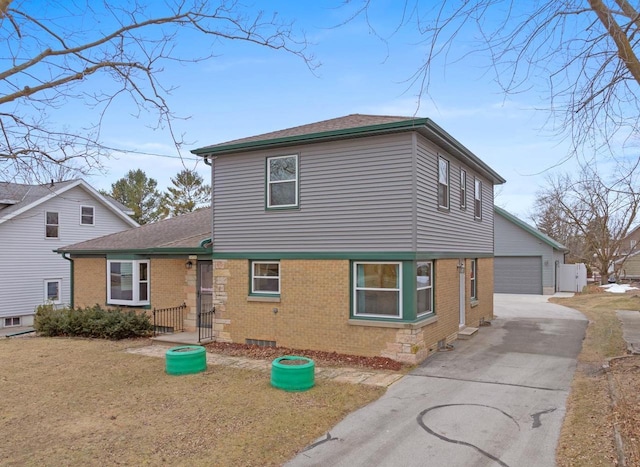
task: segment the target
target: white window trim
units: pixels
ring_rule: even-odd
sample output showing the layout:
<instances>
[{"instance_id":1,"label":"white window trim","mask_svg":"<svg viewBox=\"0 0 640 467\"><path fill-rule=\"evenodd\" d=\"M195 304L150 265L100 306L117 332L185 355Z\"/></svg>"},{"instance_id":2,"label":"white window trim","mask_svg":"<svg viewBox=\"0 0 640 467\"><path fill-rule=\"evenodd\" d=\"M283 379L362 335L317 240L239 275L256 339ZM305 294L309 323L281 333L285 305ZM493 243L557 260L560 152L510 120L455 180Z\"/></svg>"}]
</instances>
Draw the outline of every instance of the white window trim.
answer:
<instances>
[{"instance_id":1,"label":"white window trim","mask_svg":"<svg viewBox=\"0 0 640 467\"><path fill-rule=\"evenodd\" d=\"M17 327L21 326L21 317L17 316L13 316L9 317L4 317L4 326L2 327ZM7 320L11 320L11 324L7 324ZM17 323L15 324L12 322L17 319Z\"/></svg>"},{"instance_id":2,"label":"white window trim","mask_svg":"<svg viewBox=\"0 0 640 467\"><path fill-rule=\"evenodd\" d=\"M467 180L467 172L461 168L460 171L460 209L466 209L467 205L467 186L466 188Z\"/></svg>"},{"instance_id":3,"label":"white window trim","mask_svg":"<svg viewBox=\"0 0 640 467\"><path fill-rule=\"evenodd\" d=\"M44 279L44 303L61 304L62 302L62 279ZM48 283L58 283L58 300L50 300L48 297Z\"/></svg>"},{"instance_id":4,"label":"white window trim","mask_svg":"<svg viewBox=\"0 0 640 467\"><path fill-rule=\"evenodd\" d=\"M477 262L477 259L471 259L470 270L470 300L477 300L478 290ZM475 288L475 293L473 292Z\"/></svg>"},{"instance_id":5,"label":"white window trim","mask_svg":"<svg viewBox=\"0 0 640 467\"><path fill-rule=\"evenodd\" d=\"M402 271L402 262L384 261L354 261L353 266L353 316L360 317L366 317L392 319L403 320L403 295L402 286L403 282ZM373 290L396 291L398 292L398 299L399 315L395 316L366 313L358 313L357 292L360 290ZM362 264L393 264L398 266L398 288L388 288L382 289L378 288L358 287L357 284L357 266Z\"/></svg>"},{"instance_id":6,"label":"white window trim","mask_svg":"<svg viewBox=\"0 0 640 467\"><path fill-rule=\"evenodd\" d=\"M434 268L433 261L416 261L416 270L418 265L422 263L426 263L430 264L430 282L429 286L425 287L416 287L416 291L427 290L425 289L430 289L430 298L431 310L425 312L421 312L418 310L416 310L416 316L419 317L434 313L433 292L433 284L434 280L433 278L434 272ZM416 309L417 307L417 300L416 302Z\"/></svg>"},{"instance_id":7,"label":"white window trim","mask_svg":"<svg viewBox=\"0 0 640 467\"><path fill-rule=\"evenodd\" d=\"M257 260L250 262L251 274L251 294L259 294L280 295L281 287L281 270L280 261L261 261ZM255 264L278 264L278 276L255 276L254 273L255 270L254 267ZM255 285L254 278L277 279L278 285L278 291L267 291L255 290Z\"/></svg>"},{"instance_id":8,"label":"white window trim","mask_svg":"<svg viewBox=\"0 0 640 467\"><path fill-rule=\"evenodd\" d=\"M107 304L136 306L145 305L150 305L150 260L107 260L106 276L107 288ZM132 279L133 295L132 300L112 299L111 296L111 280L110 267L112 263L132 263ZM140 273L139 265L145 263L147 266L147 280L142 282L147 283L147 300L140 300L139 295Z\"/></svg>"},{"instance_id":9,"label":"white window trim","mask_svg":"<svg viewBox=\"0 0 640 467\"><path fill-rule=\"evenodd\" d=\"M57 211L45 211L45 239L59 239L60 237L60 213ZM57 218L58 222L57 224L50 224L47 222L47 218L49 213L53 213L57 214L58 220ZM53 226L57 227L57 236L48 236L47 233L47 227L50 227L48 226Z\"/></svg>"},{"instance_id":10,"label":"white window trim","mask_svg":"<svg viewBox=\"0 0 640 467\"><path fill-rule=\"evenodd\" d=\"M482 219L482 181L474 177L474 218L480 220ZM479 201L479 214L476 210L476 202Z\"/></svg>"},{"instance_id":11,"label":"white window trim","mask_svg":"<svg viewBox=\"0 0 640 467\"><path fill-rule=\"evenodd\" d=\"M300 206L299 205L299 164L298 154L291 154L280 156L268 157L266 161L267 193L267 208L271 209L288 208L292 208ZM273 181L271 180L270 161L277 159L289 158L291 157L295 158L296 169L295 180L283 180ZM288 204L272 205L271 200L271 185L281 183L290 183L295 181L295 202L292 204Z\"/></svg>"},{"instance_id":12,"label":"white window trim","mask_svg":"<svg viewBox=\"0 0 640 467\"><path fill-rule=\"evenodd\" d=\"M81 205L80 208L80 225L85 226L95 226L95 208L94 206L86 205ZM85 208L89 208L92 210L91 219L92 222L90 224L88 223L83 223L83 209Z\"/></svg>"},{"instance_id":13,"label":"white window trim","mask_svg":"<svg viewBox=\"0 0 640 467\"><path fill-rule=\"evenodd\" d=\"M437 193L438 199L438 207L442 209L446 209L446 210L450 209L451 192L450 185L451 187L450 178L450 162L446 159L440 156L438 158L438 176L437 180L438 184L438 189ZM440 166L441 162L446 163L446 184L443 184L447 187L446 200L446 205L440 204L440 185L442 184L440 180Z\"/></svg>"}]
</instances>

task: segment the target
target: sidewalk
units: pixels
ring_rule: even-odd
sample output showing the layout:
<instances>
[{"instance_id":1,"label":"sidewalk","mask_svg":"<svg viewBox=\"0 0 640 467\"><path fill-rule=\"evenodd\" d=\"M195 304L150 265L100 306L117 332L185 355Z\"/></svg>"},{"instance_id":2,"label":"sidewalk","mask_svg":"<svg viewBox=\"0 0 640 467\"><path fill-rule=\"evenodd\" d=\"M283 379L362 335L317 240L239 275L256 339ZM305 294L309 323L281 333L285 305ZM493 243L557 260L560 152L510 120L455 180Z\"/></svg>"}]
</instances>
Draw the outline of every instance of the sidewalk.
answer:
<instances>
[{"instance_id":1,"label":"sidewalk","mask_svg":"<svg viewBox=\"0 0 640 467\"><path fill-rule=\"evenodd\" d=\"M372 370L363 370L351 368L335 367L315 367L315 378L330 380L337 382L385 387L389 386L404 376L403 374L384 371ZM253 359L229 356L207 352L207 364L212 365L222 365L236 368L253 370L267 372L271 371L271 361ZM127 352L140 355L164 358L167 350L171 347L160 345L152 345L144 347L128 349Z\"/></svg>"},{"instance_id":2,"label":"sidewalk","mask_svg":"<svg viewBox=\"0 0 640 467\"><path fill-rule=\"evenodd\" d=\"M627 344L627 352L630 354L640 354L640 311L616 310L616 314L622 325L623 334L623 338Z\"/></svg>"}]
</instances>

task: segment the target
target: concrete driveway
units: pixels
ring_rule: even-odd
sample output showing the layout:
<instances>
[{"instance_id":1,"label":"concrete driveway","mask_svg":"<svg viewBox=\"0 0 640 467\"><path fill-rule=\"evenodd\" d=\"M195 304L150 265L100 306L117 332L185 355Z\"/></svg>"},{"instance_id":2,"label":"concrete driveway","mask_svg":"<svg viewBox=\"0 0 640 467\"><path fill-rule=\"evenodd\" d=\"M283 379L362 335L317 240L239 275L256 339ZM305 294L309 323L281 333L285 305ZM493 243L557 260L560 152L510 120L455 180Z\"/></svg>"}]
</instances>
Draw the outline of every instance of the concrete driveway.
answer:
<instances>
[{"instance_id":1,"label":"concrete driveway","mask_svg":"<svg viewBox=\"0 0 640 467\"><path fill-rule=\"evenodd\" d=\"M291 466L329 465L334 466L554 466L556 446L565 412L565 404L587 324L586 318L577 311L549 303L541 296L495 294L495 318L490 327L482 327L472 340L455 342L455 350L438 353L392 386L382 398L351 414L286 465Z\"/></svg>"}]
</instances>

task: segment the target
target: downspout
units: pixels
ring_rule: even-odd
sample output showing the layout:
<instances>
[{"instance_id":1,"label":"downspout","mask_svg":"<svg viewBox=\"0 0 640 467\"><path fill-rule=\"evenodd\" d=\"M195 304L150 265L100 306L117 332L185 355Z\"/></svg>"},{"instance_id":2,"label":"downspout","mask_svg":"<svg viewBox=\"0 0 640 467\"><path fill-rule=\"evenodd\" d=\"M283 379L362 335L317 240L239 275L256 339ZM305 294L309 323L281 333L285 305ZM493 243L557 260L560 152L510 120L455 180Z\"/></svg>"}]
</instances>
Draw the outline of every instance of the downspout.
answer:
<instances>
[{"instance_id":1,"label":"downspout","mask_svg":"<svg viewBox=\"0 0 640 467\"><path fill-rule=\"evenodd\" d=\"M70 262L70 308L74 309L74 261L71 257L67 257L68 252L63 252L62 257Z\"/></svg>"}]
</instances>

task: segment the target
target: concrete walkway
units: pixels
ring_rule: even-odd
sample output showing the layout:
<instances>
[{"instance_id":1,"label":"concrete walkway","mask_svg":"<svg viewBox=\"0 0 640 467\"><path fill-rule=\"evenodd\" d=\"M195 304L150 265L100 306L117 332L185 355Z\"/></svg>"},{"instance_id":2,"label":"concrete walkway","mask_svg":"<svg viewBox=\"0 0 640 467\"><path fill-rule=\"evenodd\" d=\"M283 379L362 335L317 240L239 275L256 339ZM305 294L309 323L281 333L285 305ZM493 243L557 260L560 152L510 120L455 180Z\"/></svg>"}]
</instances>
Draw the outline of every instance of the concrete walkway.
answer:
<instances>
[{"instance_id":1,"label":"concrete walkway","mask_svg":"<svg viewBox=\"0 0 640 467\"><path fill-rule=\"evenodd\" d=\"M627 344L627 349L628 353L637 355L640 354L640 311L617 310L616 314L619 320L621 321L623 330L623 338Z\"/></svg>"},{"instance_id":2,"label":"concrete walkway","mask_svg":"<svg viewBox=\"0 0 640 467\"><path fill-rule=\"evenodd\" d=\"M336 382L355 384L360 384L383 387L388 387L402 377L402 374L384 371L364 370L351 368L333 367L315 367L315 377L319 379L332 380ZM207 364L212 365L222 365L236 368L253 370L268 373L271 371L271 360L260 360L241 357L229 356L207 352ZM140 355L164 358L169 347L162 345L152 345L145 347L128 349L127 352Z\"/></svg>"}]
</instances>

